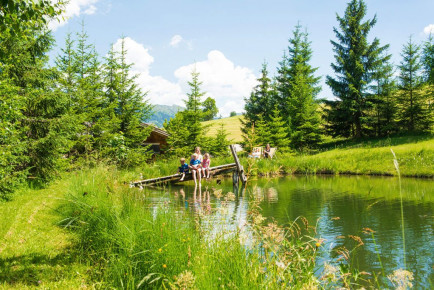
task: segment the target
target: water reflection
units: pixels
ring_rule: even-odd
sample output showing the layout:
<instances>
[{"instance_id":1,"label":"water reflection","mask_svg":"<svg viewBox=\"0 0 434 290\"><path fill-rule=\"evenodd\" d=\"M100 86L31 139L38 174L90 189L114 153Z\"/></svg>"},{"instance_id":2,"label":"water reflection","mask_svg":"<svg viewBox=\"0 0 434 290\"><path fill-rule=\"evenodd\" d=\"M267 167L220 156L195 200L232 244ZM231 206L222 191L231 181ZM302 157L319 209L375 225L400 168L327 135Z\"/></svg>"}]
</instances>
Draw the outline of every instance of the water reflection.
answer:
<instances>
[{"instance_id":1,"label":"water reflection","mask_svg":"<svg viewBox=\"0 0 434 290\"><path fill-rule=\"evenodd\" d=\"M358 244L357 236L365 243L355 249L349 262L358 268L373 273L384 271L387 275L400 268L404 268L403 251L403 241L401 231L401 214L399 186L396 178L354 177L287 177L272 179L262 179L251 181L246 188L234 188L230 180L225 180L220 184L210 183L202 188L187 185L172 188L161 197L161 191L150 192L150 198L156 202L171 199L178 204L179 209L200 217L200 221L210 231L210 237L225 230L230 231L244 229L249 209L249 199L259 201L264 216L281 224L286 224L303 215L311 225L317 225L317 238L326 239L319 257L321 263L330 259L330 249L342 246L352 248ZM403 179L402 187L407 267L415 276L414 285L418 288L430 288L434 280L433 268L434 264L433 214L434 204L434 181L419 179ZM373 236L367 229L373 229ZM379 260L377 251L381 255Z\"/></svg>"}]
</instances>

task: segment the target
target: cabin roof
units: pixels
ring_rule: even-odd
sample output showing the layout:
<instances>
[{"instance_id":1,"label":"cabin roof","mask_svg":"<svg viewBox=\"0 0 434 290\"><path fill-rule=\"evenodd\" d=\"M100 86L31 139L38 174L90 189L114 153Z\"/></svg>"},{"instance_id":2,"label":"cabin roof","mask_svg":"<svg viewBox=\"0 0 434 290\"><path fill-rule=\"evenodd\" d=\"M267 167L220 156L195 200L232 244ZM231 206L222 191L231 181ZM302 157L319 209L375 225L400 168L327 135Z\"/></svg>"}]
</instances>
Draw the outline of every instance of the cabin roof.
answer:
<instances>
[{"instance_id":1,"label":"cabin roof","mask_svg":"<svg viewBox=\"0 0 434 290\"><path fill-rule=\"evenodd\" d=\"M166 131L159 128L152 124L148 123L142 123L142 126L146 127L150 126L153 127L153 132L159 135L166 137L166 138L170 136L170 134Z\"/></svg>"}]
</instances>

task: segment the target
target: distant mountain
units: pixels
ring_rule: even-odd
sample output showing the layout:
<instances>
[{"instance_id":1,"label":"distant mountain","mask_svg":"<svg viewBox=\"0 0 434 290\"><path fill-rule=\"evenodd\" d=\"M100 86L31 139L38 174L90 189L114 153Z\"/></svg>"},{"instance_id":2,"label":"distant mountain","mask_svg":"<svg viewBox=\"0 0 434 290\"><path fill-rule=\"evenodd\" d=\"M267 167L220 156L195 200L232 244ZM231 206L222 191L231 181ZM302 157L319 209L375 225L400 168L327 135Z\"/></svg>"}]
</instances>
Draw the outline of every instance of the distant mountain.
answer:
<instances>
[{"instance_id":1,"label":"distant mountain","mask_svg":"<svg viewBox=\"0 0 434 290\"><path fill-rule=\"evenodd\" d=\"M169 119L174 117L177 112L180 111L184 110L186 108L176 105L170 105L172 106L164 105L155 105L154 108L154 114L147 120L146 121L147 123L151 123L157 126L158 127L162 128L164 123L165 119L169 120Z\"/></svg>"}]
</instances>

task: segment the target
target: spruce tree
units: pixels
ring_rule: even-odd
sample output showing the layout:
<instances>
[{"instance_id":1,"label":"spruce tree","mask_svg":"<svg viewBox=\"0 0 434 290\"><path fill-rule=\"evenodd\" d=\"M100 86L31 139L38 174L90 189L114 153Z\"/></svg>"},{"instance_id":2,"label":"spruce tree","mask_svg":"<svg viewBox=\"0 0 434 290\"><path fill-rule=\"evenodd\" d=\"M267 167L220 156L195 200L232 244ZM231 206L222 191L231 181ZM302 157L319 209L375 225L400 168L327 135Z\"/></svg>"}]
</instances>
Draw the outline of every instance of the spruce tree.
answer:
<instances>
[{"instance_id":1,"label":"spruce tree","mask_svg":"<svg viewBox=\"0 0 434 290\"><path fill-rule=\"evenodd\" d=\"M401 54L402 60L399 66L400 72L399 78L398 107L399 122L403 128L410 132L424 130L428 129L431 121L426 95L421 93L421 90L423 83L421 72L422 66L420 58L420 46L414 43L411 38L409 40L404 46Z\"/></svg>"},{"instance_id":2,"label":"spruce tree","mask_svg":"<svg viewBox=\"0 0 434 290\"><path fill-rule=\"evenodd\" d=\"M376 15L372 20L362 21L366 14L366 4L361 0L353 0L349 2L343 17L337 15L340 31L336 27L334 30L337 41L331 41L335 55L335 63L330 64L336 73L336 77L328 76L326 82L330 87L337 98L336 104L332 104L328 102L331 113L328 117L328 121L332 124L328 127L337 129L336 135L346 136L361 137L364 135L365 116L372 106L369 100L370 89L370 85L375 68L389 56L383 56L383 52L388 48L388 45L380 46L379 40L375 37L371 44L368 41L368 35L371 29L376 23Z\"/></svg>"},{"instance_id":3,"label":"spruce tree","mask_svg":"<svg viewBox=\"0 0 434 290\"><path fill-rule=\"evenodd\" d=\"M290 142L287 129L285 127L285 121L282 117L277 105L276 105L270 117L270 120L264 129L267 133L267 138L263 137L263 144L264 146L269 143L271 147L275 147L279 148L279 151L285 151L288 149Z\"/></svg>"},{"instance_id":4,"label":"spruce tree","mask_svg":"<svg viewBox=\"0 0 434 290\"><path fill-rule=\"evenodd\" d=\"M396 83L394 79L394 69L392 64L387 60L378 67L373 75L373 79L371 101L373 108L371 115L371 119L369 122L373 129L373 133L377 136L383 136L392 134L397 132L398 128L396 121L397 104L396 103Z\"/></svg>"},{"instance_id":5,"label":"spruce tree","mask_svg":"<svg viewBox=\"0 0 434 290\"><path fill-rule=\"evenodd\" d=\"M123 165L129 166L142 163L149 157L146 153L146 148L141 145L150 133L152 129L151 127L143 127L142 122L150 117L152 111L152 107L146 98L146 94L138 86L136 81L137 75L130 76L130 72L132 64L127 63L126 56L125 39L122 39L119 53L112 47L106 59L104 74L105 86L105 95L104 110L113 109L110 113L109 119L116 128L109 128L113 133L108 141L112 146L111 154L120 157L118 161ZM119 144L125 147L126 152L121 154L116 151Z\"/></svg>"},{"instance_id":6,"label":"spruce tree","mask_svg":"<svg viewBox=\"0 0 434 290\"><path fill-rule=\"evenodd\" d=\"M270 78L268 76L267 62L262 64L261 77L257 79L258 84L253 90L249 98L245 100L245 118L246 120L245 127L249 127L259 119L259 115L263 114L262 115L265 120L268 120L272 110L272 101L274 93Z\"/></svg>"},{"instance_id":7,"label":"spruce tree","mask_svg":"<svg viewBox=\"0 0 434 290\"><path fill-rule=\"evenodd\" d=\"M201 90L202 83L199 79L199 73L195 70L191 72L192 79L188 83L191 92L187 93L187 98L184 102L187 108L182 112L185 124L185 128L188 132L188 137L186 141L186 147L190 148L191 151L193 151L195 147L202 143L203 139L204 133L201 122L203 118L202 103L201 99L206 93ZM200 147L204 147L203 145Z\"/></svg>"},{"instance_id":8,"label":"spruce tree","mask_svg":"<svg viewBox=\"0 0 434 290\"><path fill-rule=\"evenodd\" d=\"M427 95L429 108L429 112L428 112L431 117L431 123L433 123L434 113L434 38L431 33L428 38L425 42L423 47L422 56L422 60L424 72L423 75L424 75L425 89Z\"/></svg>"},{"instance_id":9,"label":"spruce tree","mask_svg":"<svg viewBox=\"0 0 434 290\"><path fill-rule=\"evenodd\" d=\"M273 104L276 93L271 80L268 76L267 62L262 64L261 77L257 79L258 83L251 93L249 98L245 98L245 107L244 119L240 121L242 125L241 131L242 130L245 146L251 146L252 138L256 141L257 135L254 128L258 126L257 122L259 121L261 116L263 122L270 120L270 116L272 113Z\"/></svg>"},{"instance_id":10,"label":"spruce tree","mask_svg":"<svg viewBox=\"0 0 434 290\"><path fill-rule=\"evenodd\" d=\"M228 134L226 130L225 129L223 124L221 124L215 136L216 137L211 140L211 147L209 151L215 156L223 156L228 154L228 147L230 143L228 139L227 138Z\"/></svg>"},{"instance_id":11,"label":"spruce tree","mask_svg":"<svg viewBox=\"0 0 434 290\"><path fill-rule=\"evenodd\" d=\"M320 117L318 111L318 104L315 98L321 89L318 84L320 79L314 75L317 68L313 68L309 63L311 59L312 52L307 32L301 32L301 26L297 25L293 33L293 37L290 40L288 59L288 68L289 76L287 88L288 88L288 97L286 100L288 116L287 118L288 124L288 135L290 136L292 148L315 147L321 139L320 124Z\"/></svg>"}]
</instances>

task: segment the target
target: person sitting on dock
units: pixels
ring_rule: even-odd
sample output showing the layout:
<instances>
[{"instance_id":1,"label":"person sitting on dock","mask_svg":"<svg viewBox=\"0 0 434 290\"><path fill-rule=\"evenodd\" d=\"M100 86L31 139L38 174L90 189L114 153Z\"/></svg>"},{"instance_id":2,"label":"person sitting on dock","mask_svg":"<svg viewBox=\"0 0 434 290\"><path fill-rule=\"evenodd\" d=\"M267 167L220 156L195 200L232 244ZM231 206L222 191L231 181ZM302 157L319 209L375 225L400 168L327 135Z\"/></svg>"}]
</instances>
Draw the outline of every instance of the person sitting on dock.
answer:
<instances>
[{"instance_id":1,"label":"person sitting on dock","mask_svg":"<svg viewBox=\"0 0 434 290\"><path fill-rule=\"evenodd\" d=\"M185 158L181 158L180 161L181 165L178 169L180 175L181 174L182 176L180 180L181 181L183 181L185 177L185 174L188 173L189 169L188 163L187 165L185 162Z\"/></svg>"},{"instance_id":2,"label":"person sitting on dock","mask_svg":"<svg viewBox=\"0 0 434 290\"><path fill-rule=\"evenodd\" d=\"M202 166L203 176L203 178L207 178L207 180L210 176L210 164L211 162L209 153L205 153L204 156L201 166Z\"/></svg>"},{"instance_id":3,"label":"person sitting on dock","mask_svg":"<svg viewBox=\"0 0 434 290\"><path fill-rule=\"evenodd\" d=\"M195 184L197 184L196 178L197 179L198 179L200 183L201 179L201 162L198 158L198 154L196 153L195 153L190 157L192 158L190 161L190 165L189 167L192 173L192 174Z\"/></svg>"}]
</instances>

